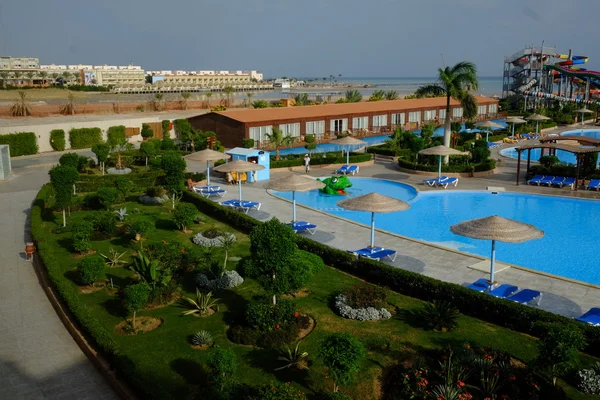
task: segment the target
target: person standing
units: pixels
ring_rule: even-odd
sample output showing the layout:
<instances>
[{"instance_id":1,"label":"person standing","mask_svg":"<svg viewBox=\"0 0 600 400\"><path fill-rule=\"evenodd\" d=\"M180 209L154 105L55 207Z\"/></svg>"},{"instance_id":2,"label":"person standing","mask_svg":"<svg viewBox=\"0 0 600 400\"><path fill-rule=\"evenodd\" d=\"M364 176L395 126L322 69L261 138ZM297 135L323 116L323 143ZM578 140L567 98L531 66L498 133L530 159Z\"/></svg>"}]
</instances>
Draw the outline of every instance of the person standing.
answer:
<instances>
[{"instance_id":1,"label":"person standing","mask_svg":"<svg viewBox=\"0 0 600 400\"><path fill-rule=\"evenodd\" d=\"M310 170L310 158L308 154L305 154L304 159L305 172L307 175Z\"/></svg>"}]
</instances>

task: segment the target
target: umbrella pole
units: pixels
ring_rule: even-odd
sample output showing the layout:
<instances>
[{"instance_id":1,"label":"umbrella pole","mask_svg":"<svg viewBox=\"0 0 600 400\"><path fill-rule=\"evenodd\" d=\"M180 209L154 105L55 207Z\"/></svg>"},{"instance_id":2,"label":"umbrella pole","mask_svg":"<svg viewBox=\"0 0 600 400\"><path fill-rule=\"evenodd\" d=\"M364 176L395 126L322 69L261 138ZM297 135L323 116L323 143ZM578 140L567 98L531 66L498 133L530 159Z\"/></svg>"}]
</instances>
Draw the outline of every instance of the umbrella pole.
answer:
<instances>
[{"instance_id":1,"label":"umbrella pole","mask_svg":"<svg viewBox=\"0 0 600 400\"><path fill-rule=\"evenodd\" d=\"M539 134L539 121L536 121L536 135Z\"/></svg>"},{"instance_id":2,"label":"umbrella pole","mask_svg":"<svg viewBox=\"0 0 600 400\"><path fill-rule=\"evenodd\" d=\"M371 223L371 234L370 247L373 248L374 248L374 244L375 228L375 214L376 213L372 212Z\"/></svg>"},{"instance_id":3,"label":"umbrella pole","mask_svg":"<svg viewBox=\"0 0 600 400\"><path fill-rule=\"evenodd\" d=\"M211 161L207 160L206 170L207 180L207 186L210 186L210 168L209 170L210 164L209 166L210 162Z\"/></svg>"},{"instance_id":4,"label":"umbrella pole","mask_svg":"<svg viewBox=\"0 0 600 400\"><path fill-rule=\"evenodd\" d=\"M442 164L442 157L440 154L439 158L438 173L438 179L441 178Z\"/></svg>"},{"instance_id":5,"label":"umbrella pole","mask_svg":"<svg viewBox=\"0 0 600 400\"><path fill-rule=\"evenodd\" d=\"M345 164L349 165L349 149L346 149L346 153L347 163Z\"/></svg>"},{"instance_id":6,"label":"umbrella pole","mask_svg":"<svg viewBox=\"0 0 600 400\"><path fill-rule=\"evenodd\" d=\"M489 142L489 135L490 129L489 127L486 131L486 142L490 143Z\"/></svg>"},{"instance_id":7,"label":"umbrella pole","mask_svg":"<svg viewBox=\"0 0 600 400\"><path fill-rule=\"evenodd\" d=\"M512 130L512 135L514 139L515 124L516 123L513 123Z\"/></svg>"},{"instance_id":8,"label":"umbrella pole","mask_svg":"<svg viewBox=\"0 0 600 400\"><path fill-rule=\"evenodd\" d=\"M239 193L239 201L242 201L242 188L241 177L240 172L237 172L238 183Z\"/></svg>"},{"instance_id":9,"label":"umbrella pole","mask_svg":"<svg viewBox=\"0 0 600 400\"><path fill-rule=\"evenodd\" d=\"M490 282L492 283L496 282L494 281L495 265L495 255L496 251L495 246L496 245L495 240L492 240L491 255L491 259L490 278Z\"/></svg>"},{"instance_id":10,"label":"umbrella pole","mask_svg":"<svg viewBox=\"0 0 600 400\"><path fill-rule=\"evenodd\" d=\"M296 195L295 197L296 192L294 191L292 191L292 195L293 213L293 218L292 223L295 223L296 221Z\"/></svg>"}]
</instances>

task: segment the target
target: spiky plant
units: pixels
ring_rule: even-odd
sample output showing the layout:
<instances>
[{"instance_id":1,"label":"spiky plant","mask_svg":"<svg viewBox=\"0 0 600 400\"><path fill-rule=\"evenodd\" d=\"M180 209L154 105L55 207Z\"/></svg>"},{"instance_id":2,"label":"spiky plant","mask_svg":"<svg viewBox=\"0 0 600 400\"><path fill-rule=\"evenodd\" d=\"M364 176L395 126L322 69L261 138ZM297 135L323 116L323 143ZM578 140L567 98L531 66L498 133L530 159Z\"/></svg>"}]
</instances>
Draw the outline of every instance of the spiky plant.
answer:
<instances>
[{"instance_id":1,"label":"spiky plant","mask_svg":"<svg viewBox=\"0 0 600 400\"><path fill-rule=\"evenodd\" d=\"M211 334L206 330L202 330L197 332L192 336L191 341L193 345L198 346L211 346L213 343L213 338Z\"/></svg>"},{"instance_id":2,"label":"spiky plant","mask_svg":"<svg viewBox=\"0 0 600 400\"><path fill-rule=\"evenodd\" d=\"M119 210L115 210L113 211L117 216L117 217L120 221L124 221L125 217L129 215L127 212L127 208L120 208Z\"/></svg>"},{"instance_id":3,"label":"spiky plant","mask_svg":"<svg viewBox=\"0 0 600 400\"><path fill-rule=\"evenodd\" d=\"M362 100L362 96L358 90L347 90L345 94L345 98L344 98L346 103L354 103L361 102Z\"/></svg>"},{"instance_id":4,"label":"spiky plant","mask_svg":"<svg viewBox=\"0 0 600 400\"><path fill-rule=\"evenodd\" d=\"M62 106L59 111L61 114L66 115L75 115L76 111L75 102L75 96L71 93L69 93L68 96L67 103Z\"/></svg>"},{"instance_id":5,"label":"spiky plant","mask_svg":"<svg viewBox=\"0 0 600 400\"><path fill-rule=\"evenodd\" d=\"M394 90L390 90L385 92L385 96L384 96L386 100L395 100L399 99L399 97L398 93Z\"/></svg>"},{"instance_id":6,"label":"spiky plant","mask_svg":"<svg viewBox=\"0 0 600 400\"><path fill-rule=\"evenodd\" d=\"M197 287L196 290L196 300L190 298L184 297L182 300L183 305L189 308L189 310L183 312L183 315L205 315L209 313L210 309L216 306L218 299L212 299L212 292L205 293L201 292Z\"/></svg>"},{"instance_id":7,"label":"spiky plant","mask_svg":"<svg viewBox=\"0 0 600 400\"><path fill-rule=\"evenodd\" d=\"M426 329L432 329L436 331L449 331L455 328L458 324L459 311L452 303L445 301L435 300L431 303L426 303L422 312L423 321L425 325Z\"/></svg>"},{"instance_id":8,"label":"spiky plant","mask_svg":"<svg viewBox=\"0 0 600 400\"><path fill-rule=\"evenodd\" d=\"M184 92L180 94L182 100L180 100L180 105L183 110L187 110L188 108L188 100L191 96L191 93L187 92Z\"/></svg>"},{"instance_id":9,"label":"spiky plant","mask_svg":"<svg viewBox=\"0 0 600 400\"><path fill-rule=\"evenodd\" d=\"M126 252L118 253L113 247L109 248L109 254L107 255L100 253L100 255L104 258L105 262L109 268L119 267L120 265L128 263L122 258L126 255Z\"/></svg>"},{"instance_id":10,"label":"spiky plant","mask_svg":"<svg viewBox=\"0 0 600 400\"><path fill-rule=\"evenodd\" d=\"M383 90L375 90L372 94L369 99L369 101L379 101L384 99L385 95L385 91Z\"/></svg>"},{"instance_id":11,"label":"spiky plant","mask_svg":"<svg viewBox=\"0 0 600 400\"><path fill-rule=\"evenodd\" d=\"M309 369L307 365L306 360L308 356L308 352L299 350L300 341L298 342L293 350L286 346L286 348L281 353L281 355L276 360L286 362L283 366L275 369L275 371L283 370L284 369L294 367L301 370Z\"/></svg>"},{"instance_id":12,"label":"spiky plant","mask_svg":"<svg viewBox=\"0 0 600 400\"><path fill-rule=\"evenodd\" d=\"M10 111L11 115L15 117L22 117L31 115L31 105L27 99L27 95L25 91L18 91L19 99L11 106Z\"/></svg>"}]
</instances>

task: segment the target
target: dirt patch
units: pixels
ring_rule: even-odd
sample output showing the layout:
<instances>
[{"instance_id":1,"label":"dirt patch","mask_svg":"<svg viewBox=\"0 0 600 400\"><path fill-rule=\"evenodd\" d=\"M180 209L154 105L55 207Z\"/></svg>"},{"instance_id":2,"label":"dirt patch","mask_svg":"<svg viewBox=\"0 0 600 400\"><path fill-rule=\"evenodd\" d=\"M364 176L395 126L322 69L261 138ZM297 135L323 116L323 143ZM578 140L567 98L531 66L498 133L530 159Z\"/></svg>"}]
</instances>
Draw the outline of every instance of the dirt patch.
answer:
<instances>
[{"instance_id":1,"label":"dirt patch","mask_svg":"<svg viewBox=\"0 0 600 400\"><path fill-rule=\"evenodd\" d=\"M303 314L301 315L306 316L309 320L309 326L305 329L301 329L298 334L297 341L301 340L307 336L314 330L316 326L316 322L314 318L309 315Z\"/></svg>"},{"instance_id":2,"label":"dirt patch","mask_svg":"<svg viewBox=\"0 0 600 400\"><path fill-rule=\"evenodd\" d=\"M131 324L133 320L129 319L118 324L115 328L115 332L120 336L134 336L140 333L145 333L153 330L157 328L162 324L163 320L158 318L147 316L140 316L136 318L136 326L135 331Z\"/></svg>"},{"instance_id":3,"label":"dirt patch","mask_svg":"<svg viewBox=\"0 0 600 400\"><path fill-rule=\"evenodd\" d=\"M91 251L84 253L72 253L72 258L75 259L80 259L87 256L92 255L96 253L96 250L91 250Z\"/></svg>"},{"instance_id":4,"label":"dirt patch","mask_svg":"<svg viewBox=\"0 0 600 400\"><path fill-rule=\"evenodd\" d=\"M89 294L102 290L106 287L106 283L104 282L99 282L97 283L96 283L92 286L88 285L84 286L78 286L79 293L84 294Z\"/></svg>"},{"instance_id":5,"label":"dirt patch","mask_svg":"<svg viewBox=\"0 0 600 400\"><path fill-rule=\"evenodd\" d=\"M173 304L178 301L181 297L181 295L180 294L176 294L169 300L167 302L154 304L150 304L146 307L143 310L148 311L161 308L172 305Z\"/></svg>"},{"instance_id":6,"label":"dirt patch","mask_svg":"<svg viewBox=\"0 0 600 400\"><path fill-rule=\"evenodd\" d=\"M196 345L192 345L191 347L196 350L201 350L199 351L206 350L211 346L209 345L201 345L203 346Z\"/></svg>"},{"instance_id":7,"label":"dirt patch","mask_svg":"<svg viewBox=\"0 0 600 400\"><path fill-rule=\"evenodd\" d=\"M208 312L204 314L198 314L200 313L190 314L194 316L194 317L201 318L207 317L212 315L216 312L213 308L209 308Z\"/></svg>"},{"instance_id":8,"label":"dirt patch","mask_svg":"<svg viewBox=\"0 0 600 400\"><path fill-rule=\"evenodd\" d=\"M295 293L291 294L286 294L281 296L281 298L286 299L302 298L306 297L311 294L311 293L310 289L306 288L304 288Z\"/></svg>"}]
</instances>

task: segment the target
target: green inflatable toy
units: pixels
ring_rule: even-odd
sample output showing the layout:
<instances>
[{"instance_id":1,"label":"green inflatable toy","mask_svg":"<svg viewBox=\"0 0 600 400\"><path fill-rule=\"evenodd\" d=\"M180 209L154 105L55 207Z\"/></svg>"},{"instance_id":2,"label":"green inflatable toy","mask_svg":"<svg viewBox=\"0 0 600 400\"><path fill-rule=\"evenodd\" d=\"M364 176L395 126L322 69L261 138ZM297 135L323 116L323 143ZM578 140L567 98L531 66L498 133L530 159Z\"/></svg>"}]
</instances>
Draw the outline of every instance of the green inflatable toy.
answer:
<instances>
[{"instance_id":1,"label":"green inflatable toy","mask_svg":"<svg viewBox=\"0 0 600 400\"><path fill-rule=\"evenodd\" d=\"M321 180L317 179L322 182L326 185L323 189L319 189L321 193L332 195L347 195L345 189L350 187L353 185L350 181L347 176L341 176L337 177L331 177Z\"/></svg>"}]
</instances>

